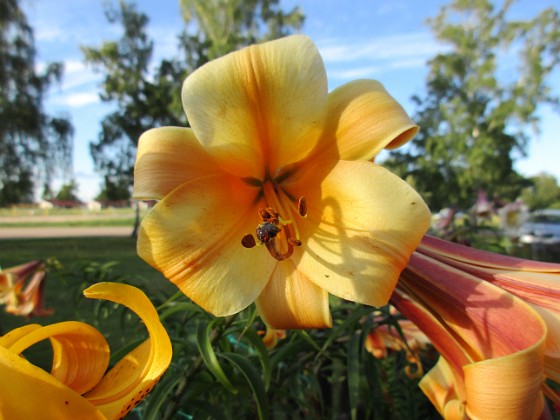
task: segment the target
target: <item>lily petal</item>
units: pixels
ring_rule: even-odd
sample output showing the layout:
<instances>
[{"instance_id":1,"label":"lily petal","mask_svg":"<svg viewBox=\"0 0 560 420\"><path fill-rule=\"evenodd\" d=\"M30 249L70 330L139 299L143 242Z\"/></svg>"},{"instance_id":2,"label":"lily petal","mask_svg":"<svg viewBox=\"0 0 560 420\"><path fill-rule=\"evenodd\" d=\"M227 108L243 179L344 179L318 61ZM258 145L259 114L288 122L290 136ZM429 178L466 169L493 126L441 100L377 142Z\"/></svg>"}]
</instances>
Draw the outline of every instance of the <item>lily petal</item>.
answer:
<instances>
[{"instance_id":1,"label":"lily petal","mask_svg":"<svg viewBox=\"0 0 560 420\"><path fill-rule=\"evenodd\" d=\"M295 266L291 259L278 263L270 280L257 300L256 303L260 316L267 325L275 329L288 329L321 328L331 327L332 323L329 307L328 293L308 280Z\"/></svg>"},{"instance_id":2,"label":"lily petal","mask_svg":"<svg viewBox=\"0 0 560 420\"><path fill-rule=\"evenodd\" d=\"M306 198L308 203L308 218L300 227L303 244L293 254L299 258L298 269L318 286L341 298L374 306L381 306L387 303L401 272L406 265L409 257L419 243L430 222L430 212L420 196L406 183L388 171L370 162L362 161L340 161L321 182L320 188Z\"/></svg>"},{"instance_id":3,"label":"lily petal","mask_svg":"<svg viewBox=\"0 0 560 420\"><path fill-rule=\"evenodd\" d=\"M546 334L546 326L539 314L520 299L492 284L428 256L415 251L403 273L391 301L406 317L418 325L430 339L440 354L445 358L453 375L445 374L441 366L427 376L422 387L443 416L449 413L461 413L458 403L465 404L465 413L471 418L503 417L520 419L540 417L544 406L542 391L543 379L543 357ZM511 319L516 320L517 330L513 335L511 331ZM441 339L446 335L450 336L450 340Z\"/></svg>"},{"instance_id":4,"label":"lily petal","mask_svg":"<svg viewBox=\"0 0 560 420\"><path fill-rule=\"evenodd\" d=\"M139 138L134 178L134 198L143 200L152 199L160 199L179 185L196 177L206 176L220 171L206 151L201 146L190 128L170 127L163 127L147 131Z\"/></svg>"},{"instance_id":5,"label":"lily petal","mask_svg":"<svg viewBox=\"0 0 560 420\"><path fill-rule=\"evenodd\" d=\"M0 399L0 412L5 419L44 419L48 420L69 419L106 419L103 415L90 403L79 394L69 388L47 372L29 362L10 350L0 347ZM34 397L33 404L26 400L29 395Z\"/></svg>"},{"instance_id":6,"label":"lily petal","mask_svg":"<svg viewBox=\"0 0 560 420\"><path fill-rule=\"evenodd\" d=\"M84 396L97 407L108 418L120 418L125 415L149 393L169 366L172 355L172 347L169 337L160 321L157 312L145 294L139 289L125 284L109 283L97 283L84 291L84 295L89 298L109 300L126 306L138 315L146 326L150 337L117 363L90 392Z\"/></svg>"},{"instance_id":7,"label":"lily petal","mask_svg":"<svg viewBox=\"0 0 560 420\"><path fill-rule=\"evenodd\" d=\"M385 89L379 82L372 80L356 80L341 86L329 94L328 111L325 133L335 136L340 160L369 160L373 158L384 148L392 149L398 147L412 139L420 127L414 124L402 107Z\"/></svg>"},{"instance_id":8,"label":"lily petal","mask_svg":"<svg viewBox=\"0 0 560 420\"><path fill-rule=\"evenodd\" d=\"M467 406L466 411L471 418L536 419L541 417L544 407L544 399L541 389L544 378L542 374L542 357L543 343L545 335L543 334L542 339L526 349L504 357L490 359L464 367Z\"/></svg>"},{"instance_id":9,"label":"lily petal","mask_svg":"<svg viewBox=\"0 0 560 420\"><path fill-rule=\"evenodd\" d=\"M254 232L258 221L254 205L258 190L231 176L223 174L194 180L183 184L161 200L143 220L138 241L138 254L147 262L160 271L189 297L207 311L219 316L231 315L247 307L259 296L272 274L276 262L265 249L246 249L240 243L245 234Z\"/></svg>"},{"instance_id":10,"label":"lily petal","mask_svg":"<svg viewBox=\"0 0 560 420\"><path fill-rule=\"evenodd\" d=\"M523 300L539 313L546 324L548 330L545 347L545 372L547 376L555 381L560 383L560 283L559 279L560 265L556 264L525 260L496 254L448 242L426 235L417 251L444 263L496 285Z\"/></svg>"},{"instance_id":11,"label":"lily petal","mask_svg":"<svg viewBox=\"0 0 560 420\"><path fill-rule=\"evenodd\" d=\"M59 381L80 394L84 393L93 387L104 375L108 365L110 352L108 344L102 334L92 326L81 322L73 321L67 321L54 324L35 329L28 329L26 335L21 335L16 330L15 334L20 336L19 340L12 343L8 348L13 353L20 354L29 347L45 339L49 339L53 349L53 359L51 375Z\"/></svg>"},{"instance_id":12,"label":"lily petal","mask_svg":"<svg viewBox=\"0 0 560 420\"><path fill-rule=\"evenodd\" d=\"M440 413L444 419L467 419L465 411L465 404L457 390L463 388L462 381L458 381L453 370L444 357L440 357L437 364L423 377L419 384L419 386L434 406Z\"/></svg>"},{"instance_id":13,"label":"lily petal","mask_svg":"<svg viewBox=\"0 0 560 420\"><path fill-rule=\"evenodd\" d=\"M328 89L325 68L317 48L309 38L298 34L286 38L248 47L215 60L201 67L186 79L182 91L183 105L195 134L205 148L225 171L241 177L265 178L264 168L268 167L272 176L282 167L302 159L313 149L321 133L325 117Z\"/></svg>"}]
</instances>

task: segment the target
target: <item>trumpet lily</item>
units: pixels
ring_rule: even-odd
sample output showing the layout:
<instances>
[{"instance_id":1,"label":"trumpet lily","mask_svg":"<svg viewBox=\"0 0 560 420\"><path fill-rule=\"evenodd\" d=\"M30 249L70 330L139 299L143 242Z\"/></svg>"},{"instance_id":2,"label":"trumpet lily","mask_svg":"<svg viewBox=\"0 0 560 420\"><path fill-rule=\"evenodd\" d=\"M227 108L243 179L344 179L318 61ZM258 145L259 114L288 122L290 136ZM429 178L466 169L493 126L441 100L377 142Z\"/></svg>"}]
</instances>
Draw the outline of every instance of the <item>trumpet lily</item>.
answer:
<instances>
[{"instance_id":1,"label":"trumpet lily","mask_svg":"<svg viewBox=\"0 0 560 420\"><path fill-rule=\"evenodd\" d=\"M42 261L33 261L23 264L0 271L0 304L6 304L5 311L14 315L27 316L45 316L50 315L55 311L51 309L44 308L44 297L46 278L45 263Z\"/></svg>"},{"instance_id":2,"label":"trumpet lily","mask_svg":"<svg viewBox=\"0 0 560 420\"><path fill-rule=\"evenodd\" d=\"M327 294L374 306L386 304L403 268L429 225L430 213L420 196L402 180L371 161L381 149L400 146L414 136L418 129L400 106L378 82L366 80L352 82L328 93L325 68L315 45L306 36L293 36L242 49L204 65L185 80L182 93L183 105L192 128L163 127L145 132L139 141L135 171L134 198L159 201L142 222L138 242L138 254L180 288L187 296L213 315L224 316L239 312L254 302L266 324L275 329L330 327L331 321Z\"/></svg>"},{"instance_id":3,"label":"trumpet lily","mask_svg":"<svg viewBox=\"0 0 560 420\"><path fill-rule=\"evenodd\" d=\"M111 419L122 418L149 393L169 365L171 358L171 345L168 335L159 320L157 312L143 292L133 286L111 283L99 283L84 290L85 297L109 300L127 306L141 318L148 330L150 337L127 355L105 374L109 361L109 347L104 337L94 328L85 323L69 321L45 326L32 324L13 330L0 339L0 412L5 418L84 419ZM49 338L53 349L53 360L51 374L26 361L20 354L33 344ZM24 397L33 395L31 402Z\"/></svg>"},{"instance_id":4,"label":"trumpet lily","mask_svg":"<svg viewBox=\"0 0 560 420\"><path fill-rule=\"evenodd\" d=\"M426 236L403 272L397 288L391 300L401 313L416 324L428 337L441 355L440 361L421 381L420 386L445 418L494 418L525 419L540 418L545 407L543 393L556 402L560 401L556 392L544 383L546 377L557 382L560 369L558 354L558 329L560 294L560 266L508 257L466 247Z\"/></svg>"}]
</instances>

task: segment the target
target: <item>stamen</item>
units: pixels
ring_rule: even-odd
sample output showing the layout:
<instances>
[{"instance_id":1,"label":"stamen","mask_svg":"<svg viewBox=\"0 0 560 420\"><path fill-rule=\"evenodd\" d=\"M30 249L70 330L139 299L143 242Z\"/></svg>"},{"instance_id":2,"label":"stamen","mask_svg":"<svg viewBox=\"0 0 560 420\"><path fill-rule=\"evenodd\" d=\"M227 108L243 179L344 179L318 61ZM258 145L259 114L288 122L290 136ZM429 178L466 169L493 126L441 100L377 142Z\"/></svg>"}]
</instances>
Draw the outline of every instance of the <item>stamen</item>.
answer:
<instances>
[{"instance_id":1,"label":"stamen","mask_svg":"<svg viewBox=\"0 0 560 420\"><path fill-rule=\"evenodd\" d=\"M306 217L307 215L307 203L305 197L301 196L299 199L298 204L298 212L301 217Z\"/></svg>"},{"instance_id":2,"label":"stamen","mask_svg":"<svg viewBox=\"0 0 560 420\"><path fill-rule=\"evenodd\" d=\"M252 248L257 245L255 239L252 234L247 234L242 238L241 243L245 248Z\"/></svg>"},{"instance_id":3,"label":"stamen","mask_svg":"<svg viewBox=\"0 0 560 420\"><path fill-rule=\"evenodd\" d=\"M289 258L293 253L294 247L303 245L299 237L299 231L293 215L296 213L305 218L307 214L307 203L304 197L300 198L296 206L295 199L287 194L281 188L279 191L273 182L267 181L262 184L262 190L266 203L267 207L258 209L258 215L262 222L256 227L256 238L261 245L265 245L270 255L279 261ZM242 245L247 248L251 248L255 246L256 242L253 235L247 234L242 239ZM285 238L285 242L281 242L277 241L277 237Z\"/></svg>"},{"instance_id":4,"label":"stamen","mask_svg":"<svg viewBox=\"0 0 560 420\"><path fill-rule=\"evenodd\" d=\"M302 244L303 243L299 240L294 238L289 237L291 238L288 238L288 243L289 243L294 246L301 246Z\"/></svg>"}]
</instances>

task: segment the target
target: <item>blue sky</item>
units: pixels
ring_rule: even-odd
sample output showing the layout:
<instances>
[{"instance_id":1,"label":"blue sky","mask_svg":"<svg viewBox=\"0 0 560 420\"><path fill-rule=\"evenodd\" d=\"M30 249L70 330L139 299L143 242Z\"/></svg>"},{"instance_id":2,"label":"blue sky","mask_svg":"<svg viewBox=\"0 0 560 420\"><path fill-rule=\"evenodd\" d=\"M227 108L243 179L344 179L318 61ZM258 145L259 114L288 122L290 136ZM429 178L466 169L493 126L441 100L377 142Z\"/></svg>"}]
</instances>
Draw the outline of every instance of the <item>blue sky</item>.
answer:
<instances>
[{"instance_id":1,"label":"blue sky","mask_svg":"<svg viewBox=\"0 0 560 420\"><path fill-rule=\"evenodd\" d=\"M344 2L337 0L280 0L285 10L299 5L307 16L302 32L310 36L317 44L325 62L331 89L356 78L372 78L381 81L395 98L413 115L414 106L410 98L415 94L421 94L427 72L426 61L445 48L436 42L425 22L427 18L436 16L440 7L449 2L441 0L394 0L390 1L370 0L355 0ZM98 87L102 77L84 65L79 45L100 46L103 41L117 39L120 35L120 28L108 24L103 15L103 0L22 0L22 5L35 32L39 68L49 61L61 61L65 63L65 75L62 85L52 88L45 104L46 112L69 114L75 127L74 150L74 176L80 187L79 195L84 200L89 200L99 193L101 182L93 167L88 144L98 136L99 122L112 108L99 102ZM539 114L542 118L540 133L532 136L527 158L518 160L516 167L522 173L528 176L544 171L553 174L560 180L560 167L557 163L560 152L560 140L557 134L560 130L560 116L547 107L540 107ZM149 32L155 42L155 64L160 58L174 56L176 37L182 25L178 0L138 0L138 8L150 17ZM512 11L512 16L533 16L544 7L557 5L557 0L519 0ZM553 80L560 87L560 76L557 70Z\"/></svg>"}]
</instances>

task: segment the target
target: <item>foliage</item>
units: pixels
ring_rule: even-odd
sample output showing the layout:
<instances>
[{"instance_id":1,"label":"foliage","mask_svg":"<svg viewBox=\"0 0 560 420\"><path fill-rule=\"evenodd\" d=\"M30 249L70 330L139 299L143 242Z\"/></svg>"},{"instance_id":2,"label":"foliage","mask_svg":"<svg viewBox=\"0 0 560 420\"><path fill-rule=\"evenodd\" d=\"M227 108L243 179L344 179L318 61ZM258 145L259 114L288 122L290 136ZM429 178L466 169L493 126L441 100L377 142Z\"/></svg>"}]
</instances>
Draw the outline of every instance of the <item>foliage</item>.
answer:
<instances>
[{"instance_id":1,"label":"foliage","mask_svg":"<svg viewBox=\"0 0 560 420\"><path fill-rule=\"evenodd\" d=\"M103 102L114 102L117 106L117 110L102 119L98 142L90 143L90 150L97 168L105 174L106 193L109 185L132 185L133 170L137 141L143 131L164 122L175 126L179 121L178 112L173 110L170 91L165 92L162 84L156 95L156 85L149 81L149 67L152 55L153 45L146 32L148 17L137 11L135 6L120 1L120 8L114 9L109 2L106 11L106 17L110 23L122 25L124 33L119 41L105 42L100 48L82 47L86 62L92 64L94 68L104 72L105 76L100 96Z\"/></svg>"},{"instance_id":2,"label":"foliage","mask_svg":"<svg viewBox=\"0 0 560 420\"><path fill-rule=\"evenodd\" d=\"M73 127L67 118L59 116L54 118L43 111L43 100L48 89L53 82L58 82L62 79L63 68L60 63L49 63L43 73L37 72L35 59L36 55L33 32L17 0L3 0L0 15L0 150L0 206L28 202L32 201L35 187L49 183L56 170L61 168L65 171L71 163Z\"/></svg>"},{"instance_id":3,"label":"foliage","mask_svg":"<svg viewBox=\"0 0 560 420\"><path fill-rule=\"evenodd\" d=\"M403 370L407 363L403 353L394 353L384 360L376 360L364 347L364 341L370 330L378 325L372 318L376 310L351 303L335 302L333 330L292 331L271 350L266 348L258 331L263 332L264 326L256 316L254 306L237 315L226 318L214 318L179 294L159 306L160 317L172 339L174 350L172 366L148 400L136 410L142 419L201 418L225 419L230 418L276 418L280 419L319 418L440 418L417 387L418 379L408 379ZM383 322L396 322L386 311ZM435 361L426 353L426 360L431 364Z\"/></svg>"},{"instance_id":4,"label":"foliage","mask_svg":"<svg viewBox=\"0 0 560 420\"><path fill-rule=\"evenodd\" d=\"M525 185L524 179L513 169L513 153L524 153L528 142L527 127L538 125L537 106L546 103L558 106L558 98L548 82L548 77L557 67L560 57L560 17L557 10L548 8L532 19L520 20L509 19L508 13L513 1L503 1L496 9L489 0L454 0L451 4L442 8L439 15L429 23L437 39L447 45L447 51L430 60L426 95L414 97L419 109L415 118L422 130L408 149L392 153L387 165L412 182L434 211L449 206L470 207L477 190L484 189L491 196L498 196L513 201Z\"/></svg>"},{"instance_id":5,"label":"foliage","mask_svg":"<svg viewBox=\"0 0 560 420\"><path fill-rule=\"evenodd\" d=\"M105 176L105 194L125 194L124 186L132 186L134 165L137 143L141 134L151 128L162 126L186 126L188 122L183 112L180 95L182 83L188 74L211 59L248 44L262 40L280 37L300 28L303 18L297 9L288 14L281 11L276 0L243 0L199 1L182 1L187 26L179 35L178 56L163 59L156 65L152 65L153 41L149 38L147 30L149 19L132 4L121 0L117 8L108 2L106 17L110 23L123 26L123 34L119 40L106 42L99 47L82 47L86 62L105 75L100 96L102 101L117 104L117 110L103 118L101 130L97 141L89 145L97 169ZM119 191L111 191L114 186Z\"/></svg>"},{"instance_id":6,"label":"foliage","mask_svg":"<svg viewBox=\"0 0 560 420\"><path fill-rule=\"evenodd\" d=\"M275 39L288 35L293 31L301 28L304 18L303 14L297 7L286 13L280 9L279 0L181 0L180 2L185 22L190 23L196 23L197 30L191 37L187 31L182 33L183 46L188 47L194 44L200 49L195 55L193 49L186 49L187 63L191 63L191 68L195 68L207 61L214 59L245 46L259 42ZM195 56L197 60L189 59Z\"/></svg>"},{"instance_id":7,"label":"foliage","mask_svg":"<svg viewBox=\"0 0 560 420\"><path fill-rule=\"evenodd\" d=\"M57 267L52 266L48 273L46 305L57 310L48 320L26 319L0 313L0 325L4 331L26 323L51 323L61 320L79 320L94 325L107 337L115 360L131 346L144 337L145 330L136 317L122 307L104 301L90 300L82 298L83 289L94 283L105 281L125 282L143 288L156 306L175 348L172 365L153 392L134 412L142 419L189 418L290 418L440 418L417 386L418 379L410 379L403 373L407 363L404 352L393 352L387 359L378 360L365 350L363 343L369 331L382 323L394 323L397 319L387 311L332 299L334 328L325 330L292 331L272 349L266 349L258 332L265 328L256 315L254 306L233 317L215 319L179 293L170 297L176 289L158 273L136 257L133 242L128 238L66 238L45 240L17 240L0 243L0 251L6 264L16 264L28 258L27 253L42 257L58 253ZM49 344L30 348L25 357L42 366L48 366L51 359ZM434 363L434 353L423 353L427 369ZM96 261L91 261L91 255L97 255ZM27 252L15 252L15 247Z\"/></svg>"},{"instance_id":8,"label":"foliage","mask_svg":"<svg viewBox=\"0 0 560 420\"><path fill-rule=\"evenodd\" d=\"M110 177L109 175L105 175L104 180L104 184L101 192L96 198L97 201L106 202L128 200L132 197L131 196L130 185L128 179L120 177Z\"/></svg>"},{"instance_id":9,"label":"foliage","mask_svg":"<svg viewBox=\"0 0 560 420\"><path fill-rule=\"evenodd\" d=\"M521 199L528 205L531 210L551 208L560 208L560 188L555 177L545 173L539 175L530 179L531 183L531 186L524 189L521 194Z\"/></svg>"},{"instance_id":10,"label":"foliage","mask_svg":"<svg viewBox=\"0 0 560 420\"><path fill-rule=\"evenodd\" d=\"M62 186L56 196L57 200L80 201L77 194L78 190L78 185L74 179L69 182L63 185Z\"/></svg>"}]
</instances>

